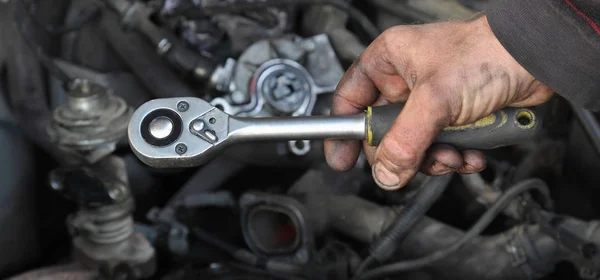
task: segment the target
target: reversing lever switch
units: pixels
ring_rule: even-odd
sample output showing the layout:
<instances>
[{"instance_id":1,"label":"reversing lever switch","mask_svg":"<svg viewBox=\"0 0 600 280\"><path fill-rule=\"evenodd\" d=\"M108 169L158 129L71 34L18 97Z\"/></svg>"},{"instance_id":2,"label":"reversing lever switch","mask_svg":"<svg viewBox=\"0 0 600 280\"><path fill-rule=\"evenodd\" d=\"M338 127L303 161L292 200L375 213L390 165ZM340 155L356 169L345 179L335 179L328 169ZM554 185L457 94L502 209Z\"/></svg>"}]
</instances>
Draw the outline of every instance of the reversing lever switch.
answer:
<instances>
[{"instance_id":1,"label":"reversing lever switch","mask_svg":"<svg viewBox=\"0 0 600 280\"><path fill-rule=\"evenodd\" d=\"M217 137L215 132L211 130L210 129L203 119L199 118L191 122L189 128L191 133L195 135L212 144L216 143L218 141L218 137Z\"/></svg>"}]
</instances>

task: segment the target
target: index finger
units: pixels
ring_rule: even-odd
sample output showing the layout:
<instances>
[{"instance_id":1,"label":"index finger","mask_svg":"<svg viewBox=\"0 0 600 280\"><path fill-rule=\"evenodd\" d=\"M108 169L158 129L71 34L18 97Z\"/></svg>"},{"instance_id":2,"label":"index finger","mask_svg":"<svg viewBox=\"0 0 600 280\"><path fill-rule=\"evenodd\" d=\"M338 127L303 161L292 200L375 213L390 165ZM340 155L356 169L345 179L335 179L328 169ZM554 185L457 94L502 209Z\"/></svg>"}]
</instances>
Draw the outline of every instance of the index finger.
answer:
<instances>
[{"instance_id":1,"label":"index finger","mask_svg":"<svg viewBox=\"0 0 600 280\"><path fill-rule=\"evenodd\" d=\"M392 103L404 100L408 91L408 87L402 76L398 73L398 69L390 60L384 33L373 42L349 68L342 78L333 97L332 113L338 115L353 114L361 112L374 103L378 98L383 98Z\"/></svg>"},{"instance_id":2,"label":"index finger","mask_svg":"<svg viewBox=\"0 0 600 280\"><path fill-rule=\"evenodd\" d=\"M368 48L358 60L354 62L342 78L333 97L332 110L331 115L345 115L359 113L365 109L377 99L378 93L377 89L373 83L361 68L364 57L368 50ZM326 140L324 144L325 146L325 154L328 164L333 168L339 170L349 170L356 162L360 152L360 141L352 140Z\"/></svg>"},{"instance_id":3,"label":"index finger","mask_svg":"<svg viewBox=\"0 0 600 280\"><path fill-rule=\"evenodd\" d=\"M369 46L343 76L333 97L332 114L337 115L342 115L360 113L378 100L384 103L392 103L404 101L409 89L403 77L399 74L396 66L390 61L389 44L390 32L386 31L373 42ZM338 170L348 170L356 163L360 150L360 142L353 140L333 140L325 142L325 154L329 165Z\"/></svg>"}]
</instances>

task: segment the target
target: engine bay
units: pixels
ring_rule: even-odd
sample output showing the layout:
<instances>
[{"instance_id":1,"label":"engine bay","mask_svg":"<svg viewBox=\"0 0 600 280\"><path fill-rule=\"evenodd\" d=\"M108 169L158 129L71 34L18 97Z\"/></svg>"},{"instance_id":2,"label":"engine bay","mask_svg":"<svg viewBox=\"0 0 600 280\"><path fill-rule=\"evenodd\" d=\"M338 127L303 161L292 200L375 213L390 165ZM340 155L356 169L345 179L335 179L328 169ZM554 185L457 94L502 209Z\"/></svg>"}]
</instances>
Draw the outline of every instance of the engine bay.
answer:
<instances>
[{"instance_id":1,"label":"engine bay","mask_svg":"<svg viewBox=\"0 0 600 280\"><path fill-rule=\"evenodd\" d=\"M0 182L0 249L0 277L14 280L47 279L433 279L600 279L600 209L594 201L600 179L596 164L600 159L600 127L595 113L577 108L558 96L535 109L542 132L533 140L485 151L489 163L483 172L469 175L450 174L433 178L419 173L403 189L391 192L376 187L368 161L362 156L351 170L339 173L326 165L322 140L277 140L234 144L197 167L154 168L143 162L127 140L128 125L138 107L153 99L175 100L171 120L196 109L191 98L202 100L230 116L241 118L305 117L330 115L333 92L347 69L382 31L392 26L469 18L485 10L487 0L52 0L0 1L0 31L4 40L0 49L0 140L2 144ZM139 121L150 131L140 136L156 147L171 144L173 132L188 129L159 115ZM215 145L223 136L219 130L211 129L220 116L216 113L202 122L191 122L189 129L198 138ZM190 154L202 147L187 143L174 145L170 151L180 155Z\"/></svg>"}]
</instances>

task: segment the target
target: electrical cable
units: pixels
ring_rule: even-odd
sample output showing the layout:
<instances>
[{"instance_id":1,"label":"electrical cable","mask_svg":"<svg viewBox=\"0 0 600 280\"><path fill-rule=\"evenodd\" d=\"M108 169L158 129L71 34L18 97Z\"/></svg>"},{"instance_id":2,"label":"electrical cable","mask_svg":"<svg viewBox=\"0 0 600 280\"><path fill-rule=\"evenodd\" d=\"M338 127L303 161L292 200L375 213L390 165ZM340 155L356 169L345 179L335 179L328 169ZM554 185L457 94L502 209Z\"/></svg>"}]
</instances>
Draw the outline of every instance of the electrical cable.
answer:
<instances>
[{"instance_id":1,"label":"electrical cable","mask_svg":"<svg viewBox=\"0 0 600 280\"><path fill-rule=\"evenodd\" d=\"M391 257L396 250L408 235L413 227L420 221L448 187L453 176L453 173L442 176L427 177L427 180L421 185L419 190L415 197L411 199L394 220L394 222L369 246L369 257L365 259L356 272L355 277L363 273L375 261L383 262Z\"/></svg>"},{"instance_id":2,"label":"electrical cable","mask_svg":"<svg viewBox=\"0 0 600 280\"><path fill-rule=\"evenodd\" d=\"M451 246L447 248L417 259L393 263L386 265L367 271L357 279L363 280L368 279L380 278L388 275L421 268L428 266L435 262L445 258L462 248L468 242L473 238L481 234L489 225L503 210L512 200L524 193L535 189L544 195L543 206L551 206L551 202L545 194L550 193L547 186L541 179L531 179L519 183L515 185L502 194L499 198L479 219L465 234L464 236Z\"/></svg>"},{"instance_id":3,"label":"electrical cable","mask_svg":"<svg viewBox=\"0 0 600 280\"><path fill-rule=\"evenodd\" d=\"M356 275L352 278L355 279L359 276L363 274L375 261L375 259L373 256L369 255L359 266L355 272L354 275Z\"/></svg>"},{"instance_id":4,"label":"electrical cable","mask_svg":"<svg viewBox=\"0 0 600 280\"><path fill-rule=\"evenodd\" d=\"M372 40L379 36L380 31L370 20L364 13L351 5L347 2L342 0L265 0L249 2L245 1L225 2L218 2L200 7L195 9L189 9L180 13L189 18L193 18L199 16L203 17L209 15L228 13L242 12L250 10L261 9L278 6L312 5L329 5L344 11L347 13L350 18L360 25L363 30L370 38Z\"/></svg>"},{"instance_id":5,"label":"electrical cable","mask_svg":"<svg viewBox=\"0 0 600 280\"><path fill-rule=\"evenodd\" d=\"M192 231L195 237L230 254L232 255L236 253L239 249L233 245L230 244L219 239L208 232L200 228L196 227ZM247 260L242 262L247 263Z\"/></svg>"},{"instance_id":6,"label":"electrical cable","mask_svg":"<svg viewBox=\"0 0 600 280\"><path fill-rule=\"evenodd\" d=\"M256 255L244 249L235 246L221 240L210 233L200 228L196 227L191 230L195 237L228 253L239 261L254 266L263 267L270 273L278 277L284 277L290 280L303 280L301 278L290 276L283 276L279 273L292 274L295 272L300 271L300 267L297 265L273 261Z\"/></svg>"}]
</instances>

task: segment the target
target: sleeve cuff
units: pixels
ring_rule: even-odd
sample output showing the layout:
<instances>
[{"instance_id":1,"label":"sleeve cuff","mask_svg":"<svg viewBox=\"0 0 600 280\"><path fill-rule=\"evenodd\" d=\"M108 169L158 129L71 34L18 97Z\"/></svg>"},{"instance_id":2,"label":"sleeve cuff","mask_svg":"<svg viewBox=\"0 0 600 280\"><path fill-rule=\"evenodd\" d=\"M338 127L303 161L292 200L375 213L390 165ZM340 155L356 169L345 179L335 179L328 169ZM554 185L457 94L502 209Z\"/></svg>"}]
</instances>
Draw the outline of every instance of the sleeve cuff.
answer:
<instances>
[{"instance_id":1,"label":"sleeve cuff","mask_svg":"<svg viewBox=\"0 0 600 280\"><path fill-rule=\"evenodd\" d=\"M589 40L600 40L600 36L591 33L588 39L582 29L586 26L578 24L574 18L577 14L570 15L571 11L567 4L560 1L532 0L496 0L491 3L486 12L490 27L503 46L517 61L537 79L571 102L584 108L596 111L600 111L600 50Z\"/></svg>"}]
</instances>

